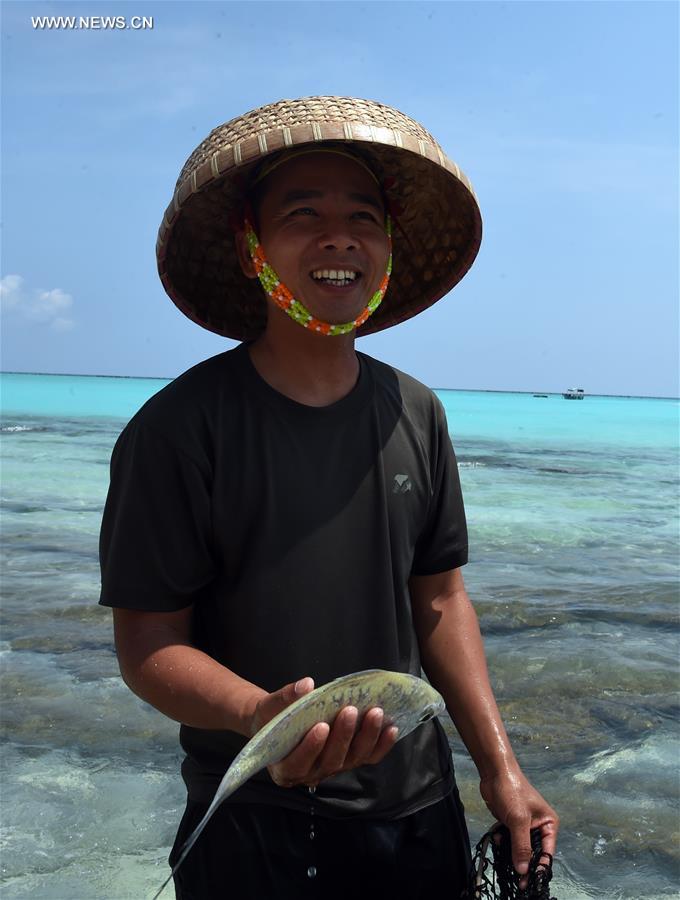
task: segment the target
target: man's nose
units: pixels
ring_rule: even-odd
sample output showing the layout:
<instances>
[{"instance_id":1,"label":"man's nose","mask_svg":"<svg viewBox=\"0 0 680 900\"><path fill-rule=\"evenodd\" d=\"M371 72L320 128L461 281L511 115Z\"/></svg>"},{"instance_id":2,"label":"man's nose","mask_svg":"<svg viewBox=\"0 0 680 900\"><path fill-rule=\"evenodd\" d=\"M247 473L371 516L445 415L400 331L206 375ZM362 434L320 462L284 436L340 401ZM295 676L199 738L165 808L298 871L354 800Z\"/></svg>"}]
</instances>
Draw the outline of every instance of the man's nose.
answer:
<instances>
[{"instance_id":1,"label":"man's nose","mask_svg":"<svg viewBox=\"0 0 680 900\"><path fill-rule=\"evenodd\" d=\"M320 234L318 239L320 248L332 250L344 251L354 249L358 246L358 241L349 223L340 221L333 223L328 222Z\"/></svg>"}]
</instances>

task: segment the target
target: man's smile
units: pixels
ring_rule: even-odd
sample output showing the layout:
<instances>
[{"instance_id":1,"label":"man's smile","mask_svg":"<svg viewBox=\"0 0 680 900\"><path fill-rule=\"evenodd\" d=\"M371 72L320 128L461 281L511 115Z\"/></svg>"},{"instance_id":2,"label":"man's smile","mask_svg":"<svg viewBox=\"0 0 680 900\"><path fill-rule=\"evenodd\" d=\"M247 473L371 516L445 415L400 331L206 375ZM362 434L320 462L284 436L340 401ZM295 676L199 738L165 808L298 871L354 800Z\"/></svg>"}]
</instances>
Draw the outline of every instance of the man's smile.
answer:
<instances>
[{"instance_id":1,"label":"man's smile","mask_svg":"<svg viewBox=\"0 0 680 900\"><path fill-rule=\"evenodd\" d=\"M310 273L310 277L318 284L329 286L333 288L341 288L353 286L361 279L362 273L355 269L344 268L334 269L327 269L315 269Z\"/></svg>"},{"instance_id":2,"label":"man's smile","mask_svg":"<svg viewBox=\"0 0 680 900\"><path fill-rule=\"evenodd\" d=\"M259 193L259 237L250 229L249 235L244 232L247 246L242 248L252 256L253 264L246 273L250 277L259 277L269 299L303 327L333 337L349 333L363 324L381 302L388 285L391 268L391 222L385 211L380 186L373 174L355 160L332 154L310 153L290 160L266 177L266 191Z\"/></svg>"}]
</instances>

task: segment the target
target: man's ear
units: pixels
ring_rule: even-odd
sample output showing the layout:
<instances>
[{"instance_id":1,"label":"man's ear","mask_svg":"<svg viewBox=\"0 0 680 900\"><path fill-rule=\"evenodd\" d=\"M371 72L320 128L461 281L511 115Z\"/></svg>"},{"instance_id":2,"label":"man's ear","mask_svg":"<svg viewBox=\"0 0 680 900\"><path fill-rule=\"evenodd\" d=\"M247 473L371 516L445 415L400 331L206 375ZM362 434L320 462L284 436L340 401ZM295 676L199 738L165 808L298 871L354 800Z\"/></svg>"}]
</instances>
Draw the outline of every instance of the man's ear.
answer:
<instances>
[{"instance_id":1,"label":"man's ear","mask_svg":"<svg viewBox=\"0 0 680 900\"><path fill-rule=\"evenodd\" d=\"M238 260L242 271L247 278L257 278L257 273L248 248L245 232L242 228L235 232L235 244Z\"/></svg>"}]
</instances>

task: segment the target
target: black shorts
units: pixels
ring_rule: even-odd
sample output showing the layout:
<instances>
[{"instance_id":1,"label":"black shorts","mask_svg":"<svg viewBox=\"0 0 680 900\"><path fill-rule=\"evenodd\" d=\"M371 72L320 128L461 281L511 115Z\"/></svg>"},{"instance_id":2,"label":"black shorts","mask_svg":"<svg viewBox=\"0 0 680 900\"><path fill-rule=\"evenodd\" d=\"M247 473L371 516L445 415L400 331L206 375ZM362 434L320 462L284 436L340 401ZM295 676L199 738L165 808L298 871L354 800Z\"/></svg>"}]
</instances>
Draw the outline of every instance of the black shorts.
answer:
<instances>
[{"instance_id":1,"label":"black shorts","mask_svg":"<svg viewBox=\"0 0 680 900\"><path fill-rule=\"evenodd\" d=\"M465 885L470 865L470 846L462 805L455 790L448 798L410 815L395 820L337 819L259 804L224 804L219 808L174 877L177 900L333 900L376 900L383 895L393 900L431 900L440 889L443 897L458 898ZM188 802L170 857L171 866L177 858L179 850L207 810L207 805Z\"/></svg>"}]
</instances>

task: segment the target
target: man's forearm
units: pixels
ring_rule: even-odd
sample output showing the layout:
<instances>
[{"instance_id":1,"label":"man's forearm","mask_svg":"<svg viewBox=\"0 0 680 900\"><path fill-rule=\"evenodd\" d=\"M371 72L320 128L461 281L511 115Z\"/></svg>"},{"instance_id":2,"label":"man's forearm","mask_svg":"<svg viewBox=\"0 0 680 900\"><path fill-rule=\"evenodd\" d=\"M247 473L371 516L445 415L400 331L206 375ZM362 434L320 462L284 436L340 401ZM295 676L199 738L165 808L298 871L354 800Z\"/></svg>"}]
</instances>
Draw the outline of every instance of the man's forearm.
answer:
<instances>
[{"instance_id":1,"label":"man's forearm","mask_svg":"<svg viewBox=\"0 0 680 900\"><path fill-rule=\"evenodd\" d=\"M482 778L487 778L517 769L518 765L502 722L489 680L483 644L476 615L460 578L460 584L443 584L440 593L426 593L427 579L414 579L412 585L414 621L418 636L423 668L431 682L443 696L448 710Z\"/></svg>"},{"instance_id":2,"label":"man's forearm","mask_svg":"<svg viewBox=\"0 0 680 900\"><path fill-rule=\"evenodd\" d=\"M410 584L414 622L419 642L423 667L431 682L442 694L452 718L479 771L481 794L491 813L510 829L513 863L521 877L520 886L523 891L527 886L527 874L532 853L531 829L539 829L544 853L554 854L559 821L556 813L522 774L507 737L489 681L484 650L476 614L467 595L460 569L435 575L412 578Z\"/></svg>"},{"instance_id":3,"label":"man's forearm","mask_svg":"<svg viewBox=\"0 0 680 900\"><path fill-rule=\"evenodd\" d=\"M250 737L256 704L267 692L240 677L192 645L189 640L188 616L177 614L140 613L117 608L114 612L116 644L122 677L133 692L172 719L197 728L231 730Z\"/></svg>"},{"instance_id":4,"label":"man's forearm","mask_svg":"<svg viewBox=\"0 0 680 900\"><path fill-rule=\"evenodd\" d=\"M270 693L243 679L191 644L192 608L169 613L136 611L116 608L114 612L115 641L121 672L128 686L139 696L171 718L197 728L232 730L248 737L299 698L313 689L314 681L305 676ZM384 724L382 710L372 709L359 721L356 708L350 706L339 711L331 727L323 721L314 725L288 755L268 768L277 785L316 784L325 778L361 765L378 763L391 749L397 738L396 729Z\"/></svg>"}]
</instances>

